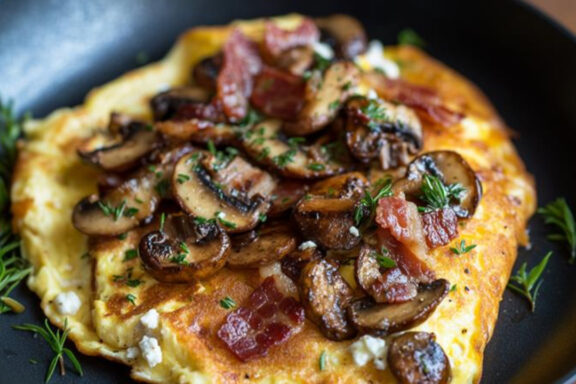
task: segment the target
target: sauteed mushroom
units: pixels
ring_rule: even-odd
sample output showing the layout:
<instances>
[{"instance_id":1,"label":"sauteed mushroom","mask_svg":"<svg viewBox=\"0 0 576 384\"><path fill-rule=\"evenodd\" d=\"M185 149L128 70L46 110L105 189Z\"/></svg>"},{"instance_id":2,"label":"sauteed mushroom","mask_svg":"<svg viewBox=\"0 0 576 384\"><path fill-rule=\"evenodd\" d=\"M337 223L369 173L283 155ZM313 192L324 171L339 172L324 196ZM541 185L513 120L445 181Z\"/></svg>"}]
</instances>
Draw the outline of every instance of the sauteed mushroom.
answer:
<instances>
[{"instance_id":1,"label":"sauteed mushroom","mask_svg":"<svg viewBox=\"0 0 576 384\"><path fill-rule=\"evenodd\" d=\"M301 302L304 305L307 317L313 322L318 325L325 336L333 340L342 340L352 338L356 333L347 318L345 309L352 298L352 291L340 274L336 265L324 259L321 259L312 261L303 268L299 286Z\"/></svg>"},{"instance_id":2,"label":"sauteed mushroom","mask_svg":"<svg viewBox=\"0 0 576 384\"><path fill-rule=\"evenodd\" d=\"M292 74L300 76L311 66L314 60L314 50L309 46L301 46L297 47L291 48L281 53L275 60L275 66Z\"/></svg>"},{"instance_id":3,"label":"sauteed mushroom","mask_svg":"<svg viewBox=\"0 0 576 384\"><path fill-rule=\"evenodd\" d=\"M362 24L356 19L346 15L337 14L324 18L318 18L315 21L321 32L321 41L331 46L335 51L337 57L352 61L356 56L365 52L367 45L366 35Z\"/></svg>"},{"instance_id":4,"label":"sauteed mushroom","mask_svg":"<svg viewBox=\"0 0 576 384\"><path fill-rule=\"evenodd\" d=\"M321 82L309 81L306 98L306 102L295 121L288 121L284 123L283 130L290 135L303 136L309 135L320 130L334 120L343 104L347 100L358 81L359 71L353 63L344 61L334 63L327 69Z\"/></svg>"},{"instance_id":5,"label":"sauteed mushroom","mask_svg":"<svg viewBox=\"0 0 576 384\"><path fill-rule=\"evenodd\" d=\"M348 308L348 312L351 322L355 325L359 332L380 335L386 335L411 328L425 321L433 312L447 294L450 287L449 282L443 279L439 279L429 284L424 284L420 285L417 295L411 300L403 303L385 304L377 304L372 299L366 298L352 302Z\"/></svg>"},{"instance_id":6,"label":"sauteed mushroom","mask_svg":"<svg viewBox=\"0 0 576 384\"><path fill-rule=\"evenodd\" d=\"M310 261L319 259L323 257L322 252L315 246L309 243L310 247L302 247L302 245L296 250L284 257L281 262L281 268L283 273L295 281L299 281L302 270Z\"/></svg>"},{"instance_id":7,"label":"sauteed mushroom","mask_svg":"<svg viewBox=\"0 0 576 384\"><path fill-rule=\"evenodd\" d=\"M202 144L206 144L210 141L217 145L232 145L237 143L237 135L233 126L222 123L211 123L213 122L197 119L190 119L186 120L169 120L156 123L157 130L172 142L190 142Z\"/></svg>"},{"instance_id":8,"label":"sauteed mushroom","mask_svg":"<svg viewBox=\"0 0 576 384\"><path fill-rule=\"evenodd\" d=\"M243 233L236 238L232 238L232 250L228 258L228 266L235 268L256 268L281 259L292 251L296 249L296 237L290 225L282 222L266 223L256 231L253 237L251 233L247 235Z\"/></svg>"},{"instance_id":9,"label":"sauteed mushroom","mask_svg":"<svg viewBox=\"0 0 576 384\"><path fill-rule=\"evenodd\" d=\"M185 87L175 88L158 94L152 98L150 104L156 121L161 121L170 119L177 115L179 108L186 105L206 103L209 99L209 93L205 90L199 87L191 86Z\"/></svg>"},{"instance_id":10,"label":"sauteed mushroom","mask_svg":"<svg viewBox=\"0 0 576 384\"><path fill-rule=\"evenodd\" d=\"M133 121L118 129L123 138L120 143L90 151L79 150L78 153L80 157L95 165L107 171L124 171L131 168L136 165L141 158L154 150L159 145L159 138L158 134L151 125L140 122Z\"/></svg>"},{"instance_id":11,"label":"sauteed mushroom","mask_svg":"<svg viewBox=\"0 0 576 384\"><path fill-rule=\"evenodd\" d=\"M146 235L141 239L139 247L140 257L146 270L157 280L170 283L190 283L211 276L224 266L230 245L229 238L216 223L210 222L198 223L193 217L183 214L176 214L167 216L163 229L151 232Z\"/></svg>"},{"instance_id":12,"label":"sauteed mushroom","mask_svg":"<svg viewBox=\"0 0 576 384\"><path fill-rule=\"evenodd\" d=\"M196 65L193 70L193 77L196 84L205 89L213 93L216 89L216 84L218 75L222 66L222 61L223 57L221 53L205 58Z\"/></svg>"},{"instance_id":13,"label":"sauteed mushroom","mask_svg":"<svg viewBox=\"0 0 576 384\"><path fill-rule=\"evenodd\" d=\"M388 353L388 362L391 370L395 377L403 384L415 384L419 383L436 384L446 384L450 382L451 374L450 362L442 348L435 340L435 336L433 333L421 332L408 332L392 339Z\"/></svg>"},{"instance_id":14,"label":"sauteed mushroom","mask_svg":"<svg viewBox=\"0 0 576 384\"><path fill-rule=\"evenodd\" d=\"M213 155L204 153L199 156L184 156L176 165L172 182L175 197L182 208L187 212L198 218L207 220L214 219L220 222L225 230L230 233L237 233L247 231L255 227L259 219L268 211L270 204L263 196L269 196L275 185L270 175L252 166L238 156L234 155L234 159L218 159Z\"/></svg>"},{"instance_id":15,"label":"sauteed mushroom","mask_svg":"<svg viewBox=\"0 0 576 384\"><path fill-rule=\"evenodd\" d=\"M362 173L356 172L349 172L322 180L315 183L309 190L309 194L331 198L358 198L363 196L365 188L369 185L367 178Z\"/></svg>"},{"instance_id":16,"label":"sauteed mushroom","mask_svg":"<svg viewBox=\"0 0 576 384\"><path fill-rule=\"evenodd\" d=\"M380 100L369 100L363 97L355 97L348 102L346 108L346 119L345 128L347 145L352 155L359 160L365 162L375 159L379 159L383 170L394 168L405 165L409 162L409 156L418 152L422 146L422 130L420 122L416 114L410 109L401 105L396 105Z\"/></svg>"},{"instance_id":17,"label":"sauteed mushroom","mask_svg":"<svg viewBox=\"0 0 576 384\"><path fill-rule=\"evenodd\" d=\"M482 195L482 186L476 174L463 157L456 152L452 151L435 151L425 153L419 156L412 161L408 167L405 178L396 182L393 187L395 192L403 192L408 198L417 197L421 194L421 190L424 174L429 174L438 177L447 186L458 184L463 188L457 199L452 199L450 205L458 217L463 218L468 218L473 215L480 200Z\"/></svg>"}]
</instances>

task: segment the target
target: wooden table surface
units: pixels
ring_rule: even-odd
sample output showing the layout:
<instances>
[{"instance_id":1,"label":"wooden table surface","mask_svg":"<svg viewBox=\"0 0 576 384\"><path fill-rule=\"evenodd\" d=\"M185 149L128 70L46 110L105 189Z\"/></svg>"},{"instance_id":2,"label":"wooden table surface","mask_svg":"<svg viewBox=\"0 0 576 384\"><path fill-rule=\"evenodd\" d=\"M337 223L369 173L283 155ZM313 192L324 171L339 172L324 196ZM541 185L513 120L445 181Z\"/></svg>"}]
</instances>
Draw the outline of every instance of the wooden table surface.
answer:
<instances>
[{"instance_id":1,"label":"wooden table surface","mask_svg":"<svg viewBox=\"0 0 576 384\"><path fill-rule=\"evenodd\" d=\"M527 1L551 16L573 32L576 33L576 0L527 0Z\"/></svg>"}]
</instances>

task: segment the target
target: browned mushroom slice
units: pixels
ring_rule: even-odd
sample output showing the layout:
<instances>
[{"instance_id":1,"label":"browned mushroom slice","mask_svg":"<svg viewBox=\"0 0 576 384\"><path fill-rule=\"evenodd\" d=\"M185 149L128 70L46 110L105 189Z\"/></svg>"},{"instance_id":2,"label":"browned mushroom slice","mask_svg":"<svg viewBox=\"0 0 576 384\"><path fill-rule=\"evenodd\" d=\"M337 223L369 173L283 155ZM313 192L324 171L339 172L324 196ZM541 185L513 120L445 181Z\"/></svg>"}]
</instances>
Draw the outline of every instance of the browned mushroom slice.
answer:
<instances>
[{"instance_id":1,"label":"browned mushroom slice","mask_svg":"<svg viewBox=\"0 0 576 384\"><path fill-rule=\"evenodd\" d=\"M360 299L351 303L348 308L348 312L351 322L355 325L359 332L380 335L386 335L412 328L426 320L433 312L447 294L450 287L449 282L443 279L439 279L429 284L425 284L420 285L418 293L412 300L403 303L383 304L376 303L370 298Z\"/></svg>"},{"instance_id":2,"label":"browned mushroom slice","mask_svg":"<svg viewBox=\"0 0 576 384\"><path fill-rule=\"evenodd\" d=\"M131 168L136 165L141 158L149 153L157 147L159 143L159 136L152 126L141 122L132 122L122 129L122 142L114 145L98 149L88 152L80 150L77 152L82 158L93 164L94 164L107 171L124 171Z\"/></svg>"},{"instance_id":3,"label":"browned mushroom slice","mask_svg":"<svg viewBox=\"0 0 576 384\"><path fill-rule=\"evenodd\" d=\"M275 217L282 215L293 207L306 193L308 191L309 185L303 181L298 179L281 179L278 183L271 196L272 204L268 216Z\"/></svg>"},{"instance_id":4,"label":"browned mushroom slice","mask_svg":"<svg viewBox=\"0 0 576 384\"><path fill-rule=\"evenodd\" d=\"M214 164L211 156L204 154L200 156L185 156L178 161L174 170L172 185L175 198L183 209L194 216L205 220L216 219L228 233L238 233L247 231L255 227L259 223L259 218L266 214L271 204L262 196L268 196L275 186L270 176L264 172L250 165L236 155L233 161L223 160Z\"/></svg>"},{"instance_id":5,"label":"browned mushroom slice","mask_svg":"<svg viewBox=\"0 0 576 384\"><path fill-rule=\"evenodd\" d=\"M223 58L221 53L205 58L195 65L193 72L193 77L196 84L205 89L213 93L216 89L217 78L219 73L222 66L222 60Z\"/></svg>"},{"instance_id":6,"label":"browned mushroom slice","mask_svg":"<svg viewBox=\"0 0 576 384\"><path fill-rule=\"evenodd\" d=\"M433 384L448 384L451 380L451 371L449 359L443 349L435 340L435 336L433 333L421 332L408 332L392 339L388 353L388 363L393 374L402 384L418 384L422 383Z\"/></svg>"},{"instance_id":7,"label":"browned mushroom slice","mask_svg":"<svg viewBox=\"0 0 576 384\"><path fill-rule=\"evenodd\" d=\"M301 199L294 209L293 216L298 226L301 233L306 239L311 240L325 249L341 249L345 250L350 249L356 246L360 243L361 238L356 227L354 227L355 222L354 217L356 209L359 206L355 199L310 197Z\"/></svg>"},{"instance_id":8,"label":"browned mushroom slice","mask_svg":"<svg viewBox=\"0 0 576 384\"><path fill-rule=\"evenodd\" d=\"M317 182L310 188L309 192L311 195L322 196L330 198L358 198L363 196L365 188L369 185L368 181L362 173L358 172L351 172L331 177Z\"/></svg>"},{"instance_id":9,"label":"browned mushroom slice","mask_svg":"<svg viewBox=\"0 0 576 384\"><path fill-rule=\"evenodd\" d=\"M295 121L287 121L283 126L283 130L290 135L303 136L309 135L322 129L334 120L343 104L347 100L358 81L359 71L353 63L344 61L332 64L326 71L320 85L318 82L309 81L306 92L306 102Z\"/></svg>"},{"instance_id":10,"label":"browned mushroom slice","mask_svg":"<svg viewBox=\"0 0 576 384\"><path fill-rule=\"evenodd\" d=\"M362 24L356 19L346 15L337 14L324 18L318 18L315 21L321 32L321 41L331 46L335 51L337 57L349 60L353 60L356 56L365 52L367 45L366 35Z\"/></svg>"},{"instance_id":11,"label":"browned mushroom slice","mask_svg":"<svg viewBox=\"0 0 576 384\"><path fill-rule=\"evenodd\" d=\"M392 263L390 266L382 266L377 258L383 256L364 244L360 250L359 256L356 260L356 278L358 285L378 303L396 303L409 301L416 296L418 284Z\"/></svg>"},{"instance_id":12,"label":"browned mushroom slice","mask_svg":"<svg viewBox=\"0 0 576 384\"><path fill-rule=\"evenodd\" d=\"M157 231L150 232L141 239L139 247L140 257L146 270L157 280L169 283L190 283L211 276L224 266L230 245L229 238L215 222L198 223L193 217L183 214L176 214L167 216L163 228Z\"/></svg>"},{"instance_id":13,"label":"browned mushroom slice","mask_svg":"<svg viewBox=\"0 0 576 384\"><path fill-rule=\"evenodd\" d=\"M303 269L310 261L319 259L323 256L316 246L304 247L301 245L298 249L292 252L283 258L281 262L281 268L283 273L295 281L299 281Z\"/></svg>"},{"instance_id":14,"label":"browned mushroom slice","mask_svg":"<svg viewBox=\"0 0 576 384\"><path fill-rule=\"evenodd\" d=\"M480 200L482 195L482 186L475 172L461 155L453 151L436 151L425 153L419 156L412 161L408 167L405 178L400 180L395 183L394 187L395 192L404 192L408 199L420 196L423 182L423 175L428 174L437 177L450 189L458 190L459 193L451 198L450 205L458 217L463 218L468 218L473 215Z\"/></svg>"},{"instance_id":15,"label":"browned mushroom slice","mask_svg":"<svg viewBox=\"0 0 576 384\"><path fill-rule=\"evenodd\" d=\"M217 145L232 145L237 143L237 136L236 132L232 126L224 123L213 123L209 121L193 119L187 120L169 120L156 123L157 130L170 140L176 142L186 142L190 141L194 143L205 144L211 141Z\"/></svg>"},{"instance_id":16,"label":"browned mushroom slice","mask_svg":"<svg viewBox=\"0 0 576 384\"><path fill-rule=\"evenodd\" d=\"M416 114L410 109L401 105L396 105L380 100L371 100L361 97L356 97L347 102L345 127L347 144L352 155L359 160L366 162L375 159L379 159L382 169L386 170L408 164L410 155L416 154L422 148L422 130L420 122Z\"/></svg>"},{"instance_id":17,"label":"browned mushroom slice","mask_svg":"<svg viewBox=\"0 0 576 384\"><path fill-rule=\"evenodd\" d=\"M205 90L199 87L188 86L188 87L175 88L161 93L152 98L151 103L150 101L155 121L161 121L173 118L177 115L180 108L189 105L203 104L209 101L209 93Z\"/></svg>"},{"instance_id":18,"label":"browned mushroom slice","mask_svg":"<svg viewBox=\"0 0 576 384\"><path fill-rule=\"evenodd\" d=\"M301 46L288 49L280 54L275 61L275 65L279 68L295 75L302 76L305 71L311 66L314 60L314 52L311 46Z\"/></svg>"},{"instance_id":19,"label":"browned mushroom slice","mask_svg":"<svg viewBox=\"0 0 576 384\"><path fill-rule=\"evenodd\" d=\"M243 147L248 155L254 160L274 170L284 176L302 179L309 179L325 177L345 171L343 165L331 158L330 154L318 148L314 145L309 147L301 145L303 138L285 138L280 131L281 124L280 120L269 119L258 124L243 135L242 141Z\"/></svg>"},{"instance_id":20,"label":"browned mushroom slice","mask_svg":"<svg viewBox=\"0 0 576 384\"><path fill-rule=\"evenodd\" d=\"M313 322L318 325L324 335L333 340L342 340L354 337L356 332L348 320L346 314L346 309L353 295L352 289L348 285L339 273L337 265L323 259L312 261L303 268L299 283L299 289L301 301L305 309L307 317Z\"/></svg>"},{"instance_id":21,"label":"browned mushroom slice","mask_svg":"<svg viewBox=\"0 0 576 384\"><path fill-rule=\"evenodd\" d=\"M257 234L252 239L248 239L243 235L238 239L232 238L232 250L228 258L228 266L235 268L256 268L281 259L289 253L296 249L296 237L294 232L289 224L281 222L266 223L258 229Z\"/></svg>"}]
</instances>

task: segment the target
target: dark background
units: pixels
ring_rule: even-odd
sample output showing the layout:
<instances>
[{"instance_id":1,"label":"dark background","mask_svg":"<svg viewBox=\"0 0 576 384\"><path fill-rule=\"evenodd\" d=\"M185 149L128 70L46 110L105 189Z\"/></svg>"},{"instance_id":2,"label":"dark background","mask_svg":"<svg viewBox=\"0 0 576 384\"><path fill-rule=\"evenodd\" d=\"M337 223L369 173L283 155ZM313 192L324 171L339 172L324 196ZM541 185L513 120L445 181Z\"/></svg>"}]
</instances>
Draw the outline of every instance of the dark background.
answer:
<instances>
[{"instance_id":1,"label":"dark background","mask_svg":"<svg viewBox=\"0 0 576 384\"><path fill-rule=\"evenodd\" d=\"M406 27L414 28L427 42L427 51L462 73L480 86L498 108L506 122L518 132L516 144L530 171L536 175L540 205L562 195L576 208L576 44L574 39L558 26L522 3L505 1L403 1L321 0L273 1L269 0L247 1L202 0L191 1L128 0L56 1L0 0L0 96L16 100L18 111L30 110L38 118L56 108L80 104L87 91L139 65L136 57L157 60L165 54L180 33L194 25L226 23L233 19L275 15L296 11L312 15L324 15L336 12L350 13L362 20L370 36L389 44L395 43L398 31ZM532 267L549 249L556 252L543 276L544 280L535 314L529 313L526 302L508 291L504 295L494 336L486 351L483 383L530 383L571 382L567 373L576 366L576 266L568 265L566 248L545 241L546 230L540 218L536 217L529 223L533 245L530 251L521 249L515 269L526 260ZM43 318L37 298L22 286L15 293L16 298L26 304L26 313L19 315L1 315L0 320L0 383L37 383L43 380L51 353L43 340L35 339L28 333L13 331L10 326L26 322L39 323ZM80 356L86 375L82 379L70 372L64 379L55 374L52 382L73 383L129 382L127 368L98 359ZM30 364L29 359L36 359L39 364Z\"/></svg>"}]
</instances>

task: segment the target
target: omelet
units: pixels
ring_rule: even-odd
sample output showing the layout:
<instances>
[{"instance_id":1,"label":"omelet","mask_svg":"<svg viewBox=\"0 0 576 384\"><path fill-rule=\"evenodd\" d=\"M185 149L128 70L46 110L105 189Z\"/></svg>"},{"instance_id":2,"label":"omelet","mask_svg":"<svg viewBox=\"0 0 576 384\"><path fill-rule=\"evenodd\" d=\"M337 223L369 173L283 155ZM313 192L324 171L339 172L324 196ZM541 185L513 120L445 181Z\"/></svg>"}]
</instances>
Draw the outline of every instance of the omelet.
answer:
<instances>
[{"instance_id":1,"label":"omelet","mask_svg":"<svg viewBox=\"0 0 576 384\"><path fill-rule=\"evenodd\" d=\"M31 121L25 127L26 139L21 143L12 186L12 207L14 227L22 238L22 254L35 267L27 284L41 299L42 309L51 322L62 328L66 318L71 338L81 352L129 365L133 379L153 383L397 383L389 366L372 361L360 366L352 351L359 348L354 339L335 341L326 338L313 322L306 320L301 329L286 342L270 349L263 357L242 362L228 350L216 334L231 310L220 302L228 297L241 306L261 282L261 277L255 270L223 268L211 276L192 284L174 284L156 280L135 254L142 236L159 224L156 220L119 236L90 238L76 229L71 219L75 205L80 199L97 191L97 182L103 173L77 156L78 149L108 125L110 114L115 111L143 121L153 121L149 100L161 91L190 83L190 71L198 62L219 52L235 28L257 43L264 39L265 20L237 21L222 27L197 27L183 34L164 60L133 70L107 84L91 91L82 106L57 110L44 119ZM490 339L497 317L499 304L517 254L517 247L528 242L525 226L536 205L534 181L527 172L510 139L510 132L482 93L467 80L414 46L385 47L379 59L385 63L387 73L410 83L434 90L446 107L458 112L460 117L445 128L436 121L422 120L422 153L445 150L457 151L469 164L482 184L483 195L473 215L459 224L457 238L430 251L429 266L436 275L450 282L452 289L427 320L409 330L433 333L450 361L452 383L478 383L481 377L484 348ZM274 23L285 29L296 28L303 18L299 14L273 18ZM357 67L369 71L374 64L374 51L357 57ZM451 251L463 241L477 246L460 256ZM373 84L360 81L355 92L366 95L373 91ZM351 286L355 284L348 268L342 268L342 274Z\"/></svg>"}]
</instances>

